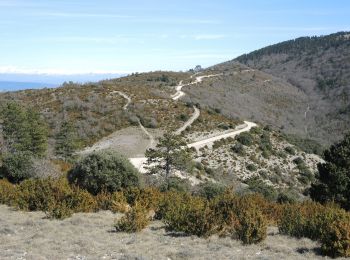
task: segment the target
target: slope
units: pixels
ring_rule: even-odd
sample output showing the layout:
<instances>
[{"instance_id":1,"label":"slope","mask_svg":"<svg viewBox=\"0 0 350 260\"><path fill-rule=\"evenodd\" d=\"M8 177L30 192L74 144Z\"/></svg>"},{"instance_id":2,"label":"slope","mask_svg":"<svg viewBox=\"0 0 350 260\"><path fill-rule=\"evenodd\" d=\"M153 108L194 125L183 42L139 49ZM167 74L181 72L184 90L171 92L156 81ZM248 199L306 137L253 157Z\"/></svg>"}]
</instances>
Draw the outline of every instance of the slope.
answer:
<instances>
[{"instance_id":1,"label":"slope","mask_svg":"<svg viewBox=\"0 0 350 260\"><path fill-rule=\"evenodd\" d=\"M305 125L299 127L300 130L305 129L305 135L318 140L326 144L338 140L350 127L350 32L340 32L334 34L318 37L304 37L276 44L239 57L234 61L238 61L254 69L261 70L280 78L301 90L307 98L307 110L302 114L306 118ZM228 66L232 62L227 62Z\"/></svg>"}]
</instances>

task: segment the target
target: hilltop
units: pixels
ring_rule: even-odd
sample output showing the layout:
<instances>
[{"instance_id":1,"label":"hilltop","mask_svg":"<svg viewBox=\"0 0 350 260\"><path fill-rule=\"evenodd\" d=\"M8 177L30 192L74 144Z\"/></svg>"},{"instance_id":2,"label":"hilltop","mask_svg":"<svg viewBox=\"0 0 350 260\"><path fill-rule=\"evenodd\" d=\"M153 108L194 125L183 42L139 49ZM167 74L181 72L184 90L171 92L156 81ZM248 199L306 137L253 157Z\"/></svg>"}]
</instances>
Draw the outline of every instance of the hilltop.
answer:
<instances>
[{"instance_id":1,"label":"hilltop","mask_svg":"<svg viewBox=\"0 0 350 260\"><path fill-rule=\"evenodd\" d=\"M234 60L239 62L253 69L259 70L274 76L301 91L306 99L303 100L306 118L305 125L295 125L294 128L300 130L305 127L304 135L323 143L328 144L333 141L339 139L350 126L350 32L340 32L331 35L316 37L303 37L269 46L245 55L240 56ZM234 61L226 63L227 67Z\"/></svg>"}]
</instances>

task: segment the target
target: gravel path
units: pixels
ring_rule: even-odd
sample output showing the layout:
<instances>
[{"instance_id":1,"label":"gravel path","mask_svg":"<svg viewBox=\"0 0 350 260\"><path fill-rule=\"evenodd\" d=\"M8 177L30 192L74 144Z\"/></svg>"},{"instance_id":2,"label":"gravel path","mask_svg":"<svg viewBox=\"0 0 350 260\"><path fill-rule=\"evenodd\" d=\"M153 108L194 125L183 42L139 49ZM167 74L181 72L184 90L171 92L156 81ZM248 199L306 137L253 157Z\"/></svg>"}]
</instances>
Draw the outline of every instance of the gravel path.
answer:
<instances>
[{"instance_id":1,"label":"gravel path","mask_svg":"<svg viewBox=\"0 0 350 260\"><path fill-rule=\"evenodd\" d=\"M188 147L197 149L197 150L207 145L210 146L216 141L230 137L234 137L241 133L245 132L250 131L250 129L257 126L258 125L252 122L244 121L244 125L241 125L236 128L240 130L234 130L231 132L222 134L199 141L189 144L188 143Z\"/></svg>"},{"instance_id":2,"label":"gravel path","mask_svg":"<svg viewBox=\"0 0 350 260\"><path fill-rule=\"evenodd\" d=\"M194 112L191 116L189 120L185 122L183 126L174 132L177 135L181 134L181 132L183 132L187 127L191 126L196 119L200 116L200 110L195 106L193 106L194 110Z\"/></svg>"}]
</instances>

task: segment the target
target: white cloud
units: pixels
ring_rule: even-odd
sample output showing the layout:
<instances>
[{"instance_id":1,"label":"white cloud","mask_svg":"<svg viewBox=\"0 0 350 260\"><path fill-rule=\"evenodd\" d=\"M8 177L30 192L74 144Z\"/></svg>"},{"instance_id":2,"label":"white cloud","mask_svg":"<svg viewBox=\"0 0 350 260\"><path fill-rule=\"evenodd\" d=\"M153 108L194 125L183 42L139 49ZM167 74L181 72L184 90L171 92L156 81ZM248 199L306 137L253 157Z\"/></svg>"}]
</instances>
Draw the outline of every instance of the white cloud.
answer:
<instances>
[{"instance_id":1,"label":"white cloud","mask_svg":"<svg viewBox=\"0 0 350 260\"><path fill-rule=\"evenodd\" d=\"M130 73L129 71L115 70L75 70L63 69L43 68L39 69L25 68L21 68L14 66L0 66L0 74L17 74L38 75L72 75L89 74L93 74L97 75L102 74L126 74Z\"/></svg>"}]
</instances>

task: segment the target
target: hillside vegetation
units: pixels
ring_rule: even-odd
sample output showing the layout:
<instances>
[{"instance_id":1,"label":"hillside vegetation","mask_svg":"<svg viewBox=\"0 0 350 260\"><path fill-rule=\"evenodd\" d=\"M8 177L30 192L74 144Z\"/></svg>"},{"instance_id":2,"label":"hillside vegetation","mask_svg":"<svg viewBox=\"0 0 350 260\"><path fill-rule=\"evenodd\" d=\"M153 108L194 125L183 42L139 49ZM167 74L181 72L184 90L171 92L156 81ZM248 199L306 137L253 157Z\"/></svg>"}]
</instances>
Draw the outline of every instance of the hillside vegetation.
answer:
<instances>
[{"instance_id":1,"label":"hillside vegetation","mask_svg":"<svg viewBox=\"0 0 350 260\"><path fill-rule=\"evenodd\" d=\"M350 32L340 32L334 34L318 37L303 37L269 46L234 59L250 67L250 68L260 70L275 76L294 86L303 92L307 98L306 102L303 106L308 108L304 115L307 117L304 136L310 137L326 144L339 139L343 136L346 130L350 128ZM295 125L296 129L303 130L304 126ZM227 67L231 62L228 62Z\"/></svg>"}]
</instances>

